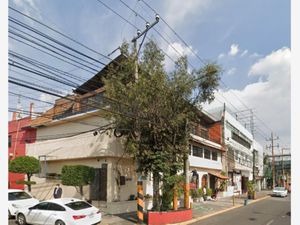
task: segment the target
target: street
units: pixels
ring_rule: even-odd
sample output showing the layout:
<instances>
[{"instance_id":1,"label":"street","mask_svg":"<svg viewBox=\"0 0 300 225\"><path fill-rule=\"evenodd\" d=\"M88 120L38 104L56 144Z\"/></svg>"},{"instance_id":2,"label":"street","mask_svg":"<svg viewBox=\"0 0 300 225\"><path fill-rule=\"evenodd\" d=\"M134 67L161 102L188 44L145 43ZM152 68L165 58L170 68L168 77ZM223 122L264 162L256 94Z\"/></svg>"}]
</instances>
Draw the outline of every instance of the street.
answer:
<instances>
[{"instance_id":1,"label":"street","mask_svg":"<svg viewBox=\"0 0 300 225\"><path fill-rule=\"evenodd\" d=\"M240 225L287 225L291 224L291 206L290 195L285 198L272 197L237 209L211 217L207 219L194 223L194 225Z\"/></svg>"}]
</instances>

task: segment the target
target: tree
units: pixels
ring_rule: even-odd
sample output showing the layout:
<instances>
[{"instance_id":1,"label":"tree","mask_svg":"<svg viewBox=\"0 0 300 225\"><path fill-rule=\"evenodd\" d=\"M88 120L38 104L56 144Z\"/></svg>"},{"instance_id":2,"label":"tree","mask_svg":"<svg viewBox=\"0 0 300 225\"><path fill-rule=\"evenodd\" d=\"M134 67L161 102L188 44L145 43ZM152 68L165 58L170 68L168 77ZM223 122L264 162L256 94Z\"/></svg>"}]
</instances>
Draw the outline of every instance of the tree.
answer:
<instances>
[{"instance_id":1,"label":"tree","mask_svg":"<svg viewBox=\"0 0 300 225\"><path fill-rule=\"evenodd\" d=\"M107 112L107 117L114 120L118 133L124 134L125 139L124 143L126 151L133 156L139 164L137 170L145 175L153 173L153 210L161 210L161 201L159 193L160 186L160 182L167 182L171 180L169 177L176 176L177 172L183 169L183 163L185 158L188 153L188 145L190 130L188 121L198 121L199 104L206 101L212 101L214 98L213 93L218 85L220 69L220 67L214 63L207 64L202 68L188 72L188 66L187 57L180 57L176 63L175 69L172 73L167 73L164 68L164 56L154 41L151 41L145 44L144 50L138 66L138 81L135 77L135 54L129 52L128 44L124 44L122 48L122 53L128 57L119 66L110 68L104 80L106 88L106 96L110 100L110 112ZM173 185L171 181L170 185L165 185L165 190L169 191Z\"/></svg>"},{"instance_id":2,"label":"tree","mask_svg":"<svg viewBox=\"0 0 300 225\"><path fill-rule=\"evenodd\" d=\"M28 188L28 191L31 192L31 185L36 183L32 181L31 180L32 175L39 172L39 163L38 159L35 158L30 156L19 156L9 162L9 172L26 174L27 176L27 181L18 181L19 184L26 184Z\"/></svg>"},{"instance_id":3,"label":"tree","mask_svg":"<svg viewBox=\"0 0 300 225\"><path fill-rule=\"evenodd\" d=\"M95 175L95 171L93 167L91 167L83 165L64 165L62 169L61 180L62 178L62 184L68 186L74 186L79 193L80 193L82 199L84 197L83 192L83 186L90 184L94 179Z\"/></svg>"}]
</instances>

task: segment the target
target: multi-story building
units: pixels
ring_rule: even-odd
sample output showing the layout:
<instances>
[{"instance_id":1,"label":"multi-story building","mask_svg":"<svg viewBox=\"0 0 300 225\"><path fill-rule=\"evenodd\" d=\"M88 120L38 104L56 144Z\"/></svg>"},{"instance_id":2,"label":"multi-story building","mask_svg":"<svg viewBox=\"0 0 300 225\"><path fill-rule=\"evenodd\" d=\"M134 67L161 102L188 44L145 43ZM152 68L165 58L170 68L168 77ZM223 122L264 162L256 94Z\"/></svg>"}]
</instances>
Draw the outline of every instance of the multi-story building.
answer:
<instances>
[{"instance_id":1,"label":"multi-story building","mask_svg":"<svg viewBox=\"0 0 300 225\"><path fill-rule=\"evenodd\" d=\"M259 143L254 140L253 136L250 131L248 131L225 106L223 107L209 110L209 112L216 121L220 121L223 128L224 144L226 148L226 163L224 163L225 170L228 174L229 180L228 179L227 193L224 195L232 195L234 192L239 193L245 193L247 190L247 182L253 179L253 171L256 176L254 176L257 184L257 188L260 189L263 172L263 149ZM255 163L253 165L253 159L255 159Z\"/></svg>"},{"instance_id":2,"label":"multi-story building","mask_svg":"<svg viewBox=\"0 0 300 225\"><path fill-rule=\"evenodd\" d=\"M9 161L19 156L24 156L26 152L26 144L29 143L35 143L36 133L35 129L31 128L30 125L32 119L31 116L28 116L23 118L19 118L16 112L15 113L14 111L12 120L8 122L8 153ZM13 173L9 173L9 177L8 187L14 189L24 189L24 185L22 184L17 184L16 181L23 181L24 179L24 174ZM30 112L32 111L32 107L33 105L31 103Z\"/></svg>"},{"instance_id":3,"label":"multi-story building","mask_svg":"<svg viewBox=\"0 0 300 225\"><path fill-rule=\"evenodd\" d=\"M191 176L191 188L204 188L202 187L210 188L214 191L220 186L219 181L223 180L228 178L222 174L223 169L225 149L223 144L222 131L222 127L220 123L221 122L217 122L211 117L207 114L201 112L200 118L200 123L194 124L194 128L190 136L190 150L189 161Z\"/></svg>"}]
</instances>

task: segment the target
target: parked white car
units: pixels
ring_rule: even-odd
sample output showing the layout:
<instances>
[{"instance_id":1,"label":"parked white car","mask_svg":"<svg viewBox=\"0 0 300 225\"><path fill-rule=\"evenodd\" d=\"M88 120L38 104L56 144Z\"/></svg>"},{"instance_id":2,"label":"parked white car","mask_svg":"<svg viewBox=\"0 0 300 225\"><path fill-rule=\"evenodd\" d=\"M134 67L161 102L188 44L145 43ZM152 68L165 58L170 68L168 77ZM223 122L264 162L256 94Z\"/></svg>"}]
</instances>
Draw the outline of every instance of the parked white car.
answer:
<instances>
[{"instance_id":1,"label":"parked white car","mask_svg":"<svg viewBox=\"0 0 300 225\"><path fill-rule=\"evenodd\" d=\"M17 189L9 189L8 192L8 217L11 218L11 217L16 215L16 211L21 208L26 207L30 207L39 203L39 200L34 198L28 193L25 191Z\"/></svg>"},{"instance_id":2,"label":"parked white car","mask_svg":"<svg viewBox=\"0 0 300 225\"><path fill-rule=\"evenodd\" d=\"M286 197L287 195L287 189L284 187L275 187L273 190L272 194L273 196Z\"/></svg>"},{"instance_id":3,"label":"parked white car","mask_svg":"<svg viewBox=\"0 0 300 225\"><path fill-rule=\"evenodd\" d=\"M16 220L19 225L24 225L28 223L30 224L39 225L43 224L44 225L95 225L101 223L101 214L99 209L84 201L79 199L71 198L63 198L59 199L54 199L43 201L32 207L20 209L21 210L17 211Z\"/></svg>"}]
</instances>

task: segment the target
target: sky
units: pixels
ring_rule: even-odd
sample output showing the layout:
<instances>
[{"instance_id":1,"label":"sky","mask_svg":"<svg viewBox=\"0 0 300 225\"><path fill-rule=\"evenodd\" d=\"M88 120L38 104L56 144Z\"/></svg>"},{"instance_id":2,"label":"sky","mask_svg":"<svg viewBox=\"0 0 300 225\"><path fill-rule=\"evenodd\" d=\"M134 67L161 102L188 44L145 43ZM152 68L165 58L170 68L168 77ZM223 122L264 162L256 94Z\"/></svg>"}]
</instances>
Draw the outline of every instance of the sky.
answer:
<instances>
[{"instance_id":1,"label":"sky","mask_svg":"<svg viewBox=\"0 0 300 225\"><path fill-rule=\"evenodd\" d=\"M203 62L217 62L222 68L221 82L214 102L209 105L204 105L204 109L208 111L213 108L222 106L224 102L231 111L236 112L243 123L249 122L250 109L254 112L255 137L263 146L271 144L265 138L270 138L271 132L280 139L274 142L280 144L279 152L282 147L290 147L291 125L291 78L290 74L291 48L291 23L290 0L254 0L250 1L230 0L215 1L209 0L190 0L186 1L176 0L145 0L146 4L140 0L128 0L124 2L138 14L134 13L119 0L112 1L104 0L53 0L49 1L33 0L9 0L8 5L38 20L84 44L94 50L103 54L102 56L84 48L33 21L28 19L12 10L8 12L10 16L23 22L84 53L92 56L102 62L106 63L110 60L105 57L121 45L124 40L129 42L136 34L136 26L141 30L145 29L145 20L151 23L155 21L155 11L162 18L156 26L147 33L147 38L155 39L161 48L167 55L165 65L167 70L172 70L174 63L169 57L174 60L183 54L187 54L190 64L190 69L199 68L204 65ZM91 77L93 73L62 62L23 44L9 38L9 50L39 60L80 77L77 82L81 83ZM9 91L15 93L9 95L9 107L13 108L20 107L27 109L31 100L16 95L32 96L45 102L54 102L54 97L9 84ZM28 81L50 87L63 94L71 93L72 88L41 78L31 77L34 75L26 74ZM24 73L20 74L17 68L11 65L9 75L18 78L24 78ZM51 104L35 102L35 110L42 113ZM10 23L14 29L19 26L14 23ZM118 52L114 52L109 58L114 58ZM124 21L121 17L127 20L130 24ZM120 14L118 16L112 10ZM99 70L103 67L98 65Z\"/></svg>"}]
</instances>

